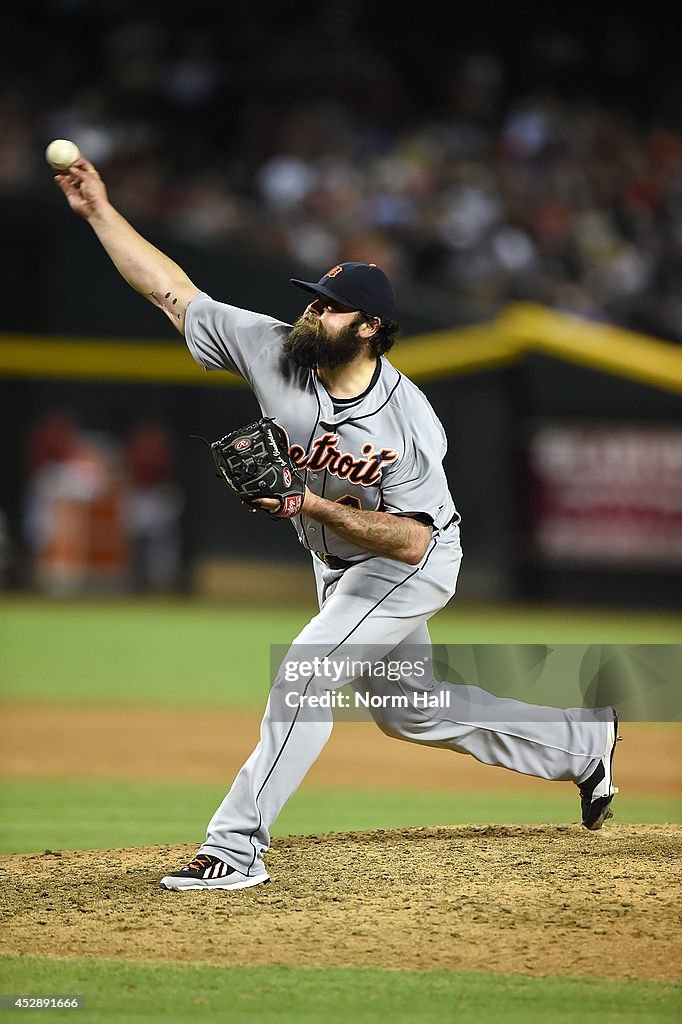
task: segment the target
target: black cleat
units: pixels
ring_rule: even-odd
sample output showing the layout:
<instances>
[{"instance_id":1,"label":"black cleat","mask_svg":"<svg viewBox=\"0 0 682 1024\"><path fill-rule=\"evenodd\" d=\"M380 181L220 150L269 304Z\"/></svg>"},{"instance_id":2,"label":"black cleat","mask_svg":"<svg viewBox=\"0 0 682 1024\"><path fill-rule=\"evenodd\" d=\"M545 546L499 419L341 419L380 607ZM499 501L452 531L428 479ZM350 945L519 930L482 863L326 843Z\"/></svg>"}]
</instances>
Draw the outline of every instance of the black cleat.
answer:
<instances>
[{"instance_id":1,"label":"black cleat","mask_svg":"<svg viewBox=\"0 0 682 1024\"><path fill-rule=\"evenodd\" d=\"M243 889L269 882L269 876L264 869L259 873L252 876L243 874L225 862L214 856L205 854L198 854L188 865L162 878L160 885L162 889L181 891L204 889Z\"/></svg>"},{"instance_id":2,"label":"black cleat","mask_svg":"<svg viewBox=\"0 0 682 1024\"><path fill-rule=\"evenodd\" d=\"M612 707L613 721L609 726L605 752L595 770L590 777L578 786L581 798L582 823L585 828L594 831L601 829L605 821L614 816L610 806L614 795L618 793L618 789L613 786L613 763L616 744L619 739L618 732L618 718L616 710Z\"/></svg>"}]
</instances>

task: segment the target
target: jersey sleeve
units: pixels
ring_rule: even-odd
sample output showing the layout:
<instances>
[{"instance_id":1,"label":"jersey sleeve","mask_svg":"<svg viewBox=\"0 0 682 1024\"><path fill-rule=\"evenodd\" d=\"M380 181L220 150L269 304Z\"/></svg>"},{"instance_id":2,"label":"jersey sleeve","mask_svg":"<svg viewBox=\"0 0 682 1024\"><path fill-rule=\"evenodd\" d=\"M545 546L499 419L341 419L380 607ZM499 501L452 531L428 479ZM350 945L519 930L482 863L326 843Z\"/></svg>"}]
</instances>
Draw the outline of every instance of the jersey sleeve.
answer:
<instances>
[{"instance_id":1,"label":"jersey sleeve","mask_svg":"<svg viewBox=\"0 0 682 1024\"><path fill-rule=\"evenodd\" d=\"M249 383L253 384L251 369L253 365L265 348L274 345L280 345L290 330L289 325L268 316L216 301L204 293L200 293L188 305L185 320L185 338L189 350L196 362L208 370L227 370L239 375Z\"/></svg>"},{"instance_id":2,"label":"jersey sleeve","mask_svg":"<svg viewBox=\"0 0 682 1024\"><path fill-rule=\"evenodd\" d=\"M395 514L419 514L428 516L435 526L442 527L452 516L454 509L442 463L446 450L445 437L434 430L427 432L426 437L408 437L401 460L383 471L381 490L383 511Z\"/></svg>"}]
</instances>

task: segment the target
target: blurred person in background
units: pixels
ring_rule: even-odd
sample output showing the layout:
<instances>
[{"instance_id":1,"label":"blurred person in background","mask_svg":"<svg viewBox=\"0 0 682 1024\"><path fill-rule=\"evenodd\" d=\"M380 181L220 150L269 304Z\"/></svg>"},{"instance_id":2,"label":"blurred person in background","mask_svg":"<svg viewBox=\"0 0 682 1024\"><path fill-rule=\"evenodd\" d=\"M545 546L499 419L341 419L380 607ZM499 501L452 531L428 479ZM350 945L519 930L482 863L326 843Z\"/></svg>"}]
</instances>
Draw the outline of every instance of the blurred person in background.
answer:
<instances>
[{"instance_id":1,"label":"blurred person in background","mask_svg":"<svg viewBox=\"0 0 682 1024\"><path fill-rule=\"evenodd\" d=\"M126 455L128 485L125 501L125 523L131 546L132 587L137 591L167 592L178 586L181 556L181 515L184 502L181 490L173 478L173 460L171 439L167 431L160 423L144 422L135 427L128 441Z\"/></svg>"},{"instance_id":2,"label":"blurred person in background","mask_svg":"<svg viewBox=\"0 0 682 1024\"><path fill-rule=\"evenodd\" d=\"M52 594L65 596L96 590L119 590L125 586L128 569L128 547L123 518L124 482L117 450L109 437L82 433L72 413L61 411L46 416L36 424L29 438L27 452L30 477L26 496L25 535L32 554L31 579L38 588Z\"/></svg>"}]
</instances>

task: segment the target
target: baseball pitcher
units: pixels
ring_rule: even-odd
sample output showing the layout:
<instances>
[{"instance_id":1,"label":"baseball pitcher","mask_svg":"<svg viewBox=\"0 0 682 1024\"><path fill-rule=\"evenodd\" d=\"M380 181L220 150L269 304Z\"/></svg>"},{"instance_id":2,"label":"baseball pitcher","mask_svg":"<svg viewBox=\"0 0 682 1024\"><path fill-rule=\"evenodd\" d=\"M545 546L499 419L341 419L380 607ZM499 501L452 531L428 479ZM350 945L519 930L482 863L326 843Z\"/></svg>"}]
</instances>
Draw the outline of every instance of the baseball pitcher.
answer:
<instances>
[{"instance_id":1,"label":"baseball pitcher","mask_svg":"<svg viewBox=\"0 0 682 1024\"><path fill-rule=\"evenodd\" d=\"M443 428L423 393L385 358L397 335L393 290L384 272L375 264L341 263L314 282L291 280L306 293L308 305L293 325L217 301L197 288L177 265L140 236L110 204L100 175L81 157L55 179L73 210L86 219L126 282L164 312L185 339L193 358L207 370L240 374L256 396L264 417L211 445L219 472L241 499L275 517L291 519L315 573L320 610L295 639L285 662L308 666L296 684L297 703L282 668L273 683L261 725L260 740L209 823L205 841L192 861L161 880L166 890L241 889L269 881L263 857L269 847L272 824L328 741L333 721L331 702L319 699L346 685L359 686L351 670L323 673L320 658L338 659L349 648L355 659L409 664L415 650L431 651L427 621L454 596L461 559L459 519L442 466L447 444ZM476 687L450 687L446 703L427 659L427 672L363 677L361 684L383 698L411 696L387 716L376 715L377 724L391 736L472 755L481 762L548 779L573 781L580 789L583 825L596 831L611 814L613 754L617 737L617 718L612 708L557 710L497 698ZM318 652L319 660L303 662L300 652Z\"/></svg>"}]
</instances>

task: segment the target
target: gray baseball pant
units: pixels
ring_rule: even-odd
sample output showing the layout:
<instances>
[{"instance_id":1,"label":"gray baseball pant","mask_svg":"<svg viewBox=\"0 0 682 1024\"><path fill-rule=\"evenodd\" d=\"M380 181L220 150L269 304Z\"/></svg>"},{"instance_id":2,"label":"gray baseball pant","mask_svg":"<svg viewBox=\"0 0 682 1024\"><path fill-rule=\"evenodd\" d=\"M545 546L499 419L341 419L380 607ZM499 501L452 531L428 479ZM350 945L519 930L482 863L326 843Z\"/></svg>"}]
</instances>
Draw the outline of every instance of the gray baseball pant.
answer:
<instances>
[{"instance_id":1,"label":"gray baseball pant","mask_svg":"<svg viewBox=\"0 0 682 1024\"><path fill-rule=\"evenodd\" d=\"M411 699L404 708L374 713L378 726L390 736L472 755L476 760L545 779L580 782L589 776L604 753L610 712L601 708L586 720L585 710L543 707L494 696L479 687L441 684L430 671L417 680L412 673L396 682L366 676L360 681L343 674L332 686L327 675L311 673L296 689L309 696L350 685L382 695L424 693L436 697L445 686L450 691L449 706L435 710L418 708ZM435 533L423 561L416 568L378 555L344 570L332 570L313 557L320 610L296 638L282 664L309 658L311 650L338 658L349 648L355 661L390 656L392 662L414 659L416 652L431 652L427 621L454 595L461 559L458 527ZM292 688L281 668L272 685L261 725L260 740L209 823L206 840L199 852L217 856L250 877L265 871L261 856L270 846L270 830L285 803L291 798L330 737L333 723L332 709L320 707L306 713L288 704Z\"/></svg>"}]
</instances>

